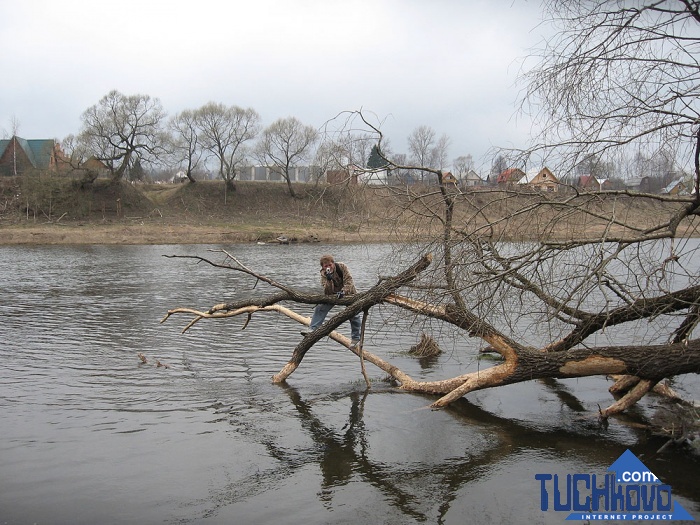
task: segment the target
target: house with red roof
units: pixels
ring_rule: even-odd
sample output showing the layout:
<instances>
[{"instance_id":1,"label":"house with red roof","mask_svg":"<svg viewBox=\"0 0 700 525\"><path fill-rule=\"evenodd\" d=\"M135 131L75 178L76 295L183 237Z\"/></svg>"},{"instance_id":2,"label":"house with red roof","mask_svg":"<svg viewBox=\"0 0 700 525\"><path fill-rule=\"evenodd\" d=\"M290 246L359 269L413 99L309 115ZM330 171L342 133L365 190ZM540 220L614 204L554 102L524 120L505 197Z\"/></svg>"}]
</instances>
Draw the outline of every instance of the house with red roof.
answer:
<instances>
[{"instance_id":1,"label":"house with red roof","mask_svg":"<svg viewBox=\"0 0 700 525\"><path fill-rule=\"evenodd\" d=\"M609 179L605 178L596 177L591 175L583 175L578 178L578 182L577 184L579 188L584 189L591 191L600 191L610 189L611 185Z\"/></svg>"},{"instance_id":2,"label":"house with red roof","mask_svg":"<svg viewBox=\"0 0 700 525\"><path fill-rule=\"evenodd\" d=\"M497 178L497 184L516 184L525 176L525 172L517 168L509 168L500 173Z\"/></svg>"}]
</instances>

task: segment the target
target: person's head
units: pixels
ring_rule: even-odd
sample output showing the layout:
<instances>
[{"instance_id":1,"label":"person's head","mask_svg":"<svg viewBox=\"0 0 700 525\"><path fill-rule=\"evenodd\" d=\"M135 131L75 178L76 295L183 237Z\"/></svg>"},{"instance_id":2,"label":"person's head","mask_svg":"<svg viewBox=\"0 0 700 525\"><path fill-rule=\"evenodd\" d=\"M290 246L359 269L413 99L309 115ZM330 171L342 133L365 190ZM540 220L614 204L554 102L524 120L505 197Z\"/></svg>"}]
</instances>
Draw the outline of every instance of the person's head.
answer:
<instances>
[{"instance_id":1,"label":"person's head","mask_svg":"<svg viewBox=\"0 0 700 525\"><path fill-rule=\"evenodd\" d=\"M326 254L327 255L323 255L320 259L320 263L323 271L325 271L329 268L333 271L335 270L335 266L334 259L332 255Z\"/></svg>"}]
</instances>

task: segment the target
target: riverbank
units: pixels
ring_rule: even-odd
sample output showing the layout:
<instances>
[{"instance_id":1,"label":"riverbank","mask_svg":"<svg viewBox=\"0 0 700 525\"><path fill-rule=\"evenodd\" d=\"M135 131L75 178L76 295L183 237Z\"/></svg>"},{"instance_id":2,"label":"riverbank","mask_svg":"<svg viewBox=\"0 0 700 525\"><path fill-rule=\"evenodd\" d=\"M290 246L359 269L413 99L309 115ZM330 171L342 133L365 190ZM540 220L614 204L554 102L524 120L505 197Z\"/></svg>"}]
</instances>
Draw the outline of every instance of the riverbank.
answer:
<instances>
[{"instance_id":1,"label":"riverbank","mask_svg":"<svg viewBox=\"0 0 700 525\"><path fill-rule=\"evenodd\" d=\"M266 243L283 242L383 242L400 238L383 225L380 211L382 204L378 196L357 186L297 185L297 197L291 197L285 184L238 181L233 191L220 181L209 181L192 184L128 184L99 180L87 187L81 187L79 181L38 179L0 179L0 245L21 244L208 244L262 242Z\"/></svg>"},{"instance_id":2,"label":"riverbank","mask_svg":"<svg viewBox=\"0 0 700 525\"><path fill-rule=\"evenodd\" d=\"M289 242L294 243L332 242L343 243L369 243L441 238L445 203L436 187L389 188L354 185L330 185L299 184L295 186L296 197L290 196L286 185L268 182L238 181L234 191L221 181L208 181L191 184L130 184L99 180L84 186L78 180L30 177L0 178L0 245L55 244L204 244ZM518 193L494 189L480 189L460 194L454 189L453 227L457 235L487 237L503 240L551 240L594 239L614 235L636 236L672 219L684 203L632 195L589 195ZM678 228L678 235L697 236L698 227L687 219Z\"/></svg>"},{"instance_id":3,"label":"riverbank","mask_svg":"<svg viewBox=\"0 0 700 525\"><path fill-rule=\"evenodd\" d=\"M389 232L349 232L327 227L308 229L282 224L277 228L267 227L263 229L239 225L189 225L134 221L124 221L105 224L97 224L85 222L74 224L70 223L20 224L0 226L0 245L44 245L67 244L147 245L164 244L217 244L240 243L370 243L400 240Z\"/></svg>"}]
</instances>

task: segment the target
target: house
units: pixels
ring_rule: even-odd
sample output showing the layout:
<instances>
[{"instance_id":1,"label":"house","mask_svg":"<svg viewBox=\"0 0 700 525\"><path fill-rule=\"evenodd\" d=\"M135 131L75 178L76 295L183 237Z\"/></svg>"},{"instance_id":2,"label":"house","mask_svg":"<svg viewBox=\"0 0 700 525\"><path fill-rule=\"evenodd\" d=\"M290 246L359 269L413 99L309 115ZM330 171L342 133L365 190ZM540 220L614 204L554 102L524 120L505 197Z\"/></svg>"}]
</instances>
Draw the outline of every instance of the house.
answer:
<instances>
[{"instance_id":1,"label":"house","mask_svg":"<svg viewBox=\"0 0 700 525\"><path fill-rule=\"evenodd\" d=\"M110 172L110 168L102 161L98 159L94 156L91 156L80 165L80 168L84 169L90 172L96 172L99 178L104 178L108 177Z\"/></svg>"},{"instance_id":2,"label":"house","mask_svg":"<svg viewBox=\"0 0 700 525\"><path fill-rule=\"evenodd\" d=\"M601 178L590 175L583 175L578 178L577 185L580 189L585 189L591 191L600 191L604 190L609 189L611 185L609 179L605 178Z\"/></svg>"},{"instance_id":3,"label":"house","mask_svg":"<svg viewBox=\"0 0 700 525\"><path fill-rule=\"evenodd\" d=\"M497 178L497 184L515 184L519 182L525 175L523 171L517 168L509 168L500 173Z\"/></svg>"},{"instance_id":4,"label":"house","mask_svg":"<svg viewBox=\"0 0 700 525\"><path fill-rule=\"evenodd\" d=\"M457 186L458 182L457 178L450 172L448 172L443 174L442 179L443 183L446 184L451 184L455 186Z\"/></svg>"},{"instance_id":5,"label":"house","mask_svg":"<svg viewBox=\"0 0 700 525\"><path fill-rule=\"evenodd\" d=\"M677 179L668 184L666 187L661 190L661 194L672 195L689 195L689 187L686 182L681 179ZM691 183L690 188L693 188Z\"/></svg>"},{"instance_id":6,"label":"house","mask_svg":"<svg viewBox=\"0 0 700 525\"><path fill-rule=\"evenodd\" d=\"M517 184L529 186L541 191L548 192L558 192L559 181L547 167L543 167L542 169L537 169L529 170L526 175L518 180Z\"/></svg>"},{"instance_id":7,"label":"house","mask_svg":"<svg viewBox=\"0 0 700 525\"><path fill-rule=\"evenodd\" d=\"M14 136L10 139L0 140L0 175L12 176L21 175L30 170L55 171L66 168L68 163L57 141L50 139L35 139L29 140Z\"/></svg>"},{"instance_id":8,"label":"house","mask_svg":"<svg viewBox=\"0 0 700 525\"><path fill-rule=\"evenodd\" d=\"M482 178L471 168L461 179L461 183L463 187L483 186L484 182Z\"/></svg>"},{"instance_id":9,"label":"house","mask_svg":"<svg viewBox=\"0 0 700 525\"><path fill-rule=\"evenodd\" d=\"M650 184L649 177L645 176L646 177L637 177L626 179L624 182L624 186L626 190L643 192L645 193L649 192L650 188Z\"/></svg>"},{"instance_id":10,"label":"house","mask_svg":"<svg viewBox=\"0 0 700 525\"><path fill-rule=\"evenodd\" d=\"M352 177L348 170L339 169L335 170L326 170L326 182L333 185L342 184L357 184L358 180L357 176L353 174Z\"/></svg>"}]
</instances>

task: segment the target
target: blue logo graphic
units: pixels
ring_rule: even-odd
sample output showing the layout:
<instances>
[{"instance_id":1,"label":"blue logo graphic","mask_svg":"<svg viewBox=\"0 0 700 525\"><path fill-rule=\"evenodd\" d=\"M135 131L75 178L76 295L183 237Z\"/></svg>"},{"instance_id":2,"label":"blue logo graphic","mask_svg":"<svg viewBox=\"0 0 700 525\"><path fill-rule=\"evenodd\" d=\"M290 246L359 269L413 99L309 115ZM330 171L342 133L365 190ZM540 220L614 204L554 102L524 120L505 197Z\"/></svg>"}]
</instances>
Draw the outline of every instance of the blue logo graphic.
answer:
<instances>
[{"instance_id":1,"label":"blue logo graphic","mask_svg":"<svg viewBox=\"0 0 700 525\"><path fill-rule=\"evenodd\" d=\"M678 502L673 500L671 487L661 482L630 450L626 450L609 468L607 474L597 478L595 474L568 474L564 477L556 474L536 474L535 479L540 482L541 511L571 512L565 520L618 520L622 521L645 520L655 520L666 521L695 519Z\"/></svg>"}]
</instances>

